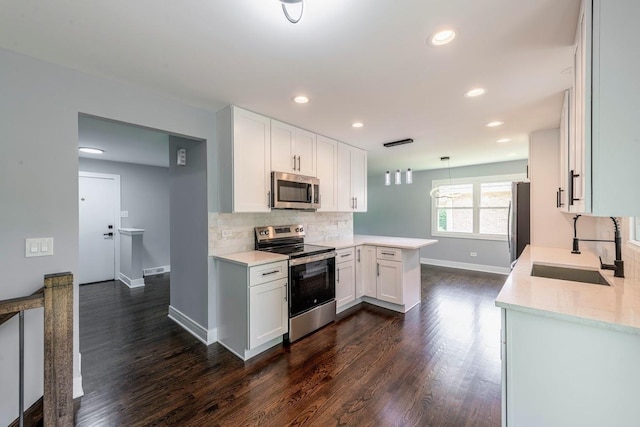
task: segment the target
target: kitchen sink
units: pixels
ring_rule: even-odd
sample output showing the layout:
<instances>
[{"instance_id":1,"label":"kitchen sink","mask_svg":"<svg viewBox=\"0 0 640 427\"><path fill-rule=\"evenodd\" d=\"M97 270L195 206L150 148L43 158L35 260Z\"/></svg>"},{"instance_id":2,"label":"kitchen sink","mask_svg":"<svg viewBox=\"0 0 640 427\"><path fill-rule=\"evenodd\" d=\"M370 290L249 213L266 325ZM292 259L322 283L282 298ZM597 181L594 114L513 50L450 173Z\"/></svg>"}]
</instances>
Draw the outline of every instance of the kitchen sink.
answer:
<instances>
[{"instance_id":1,"label":"kitchen sink","mask_svg":"<svg viewBox=\"0 0 640 427\"><path fill-rule=\"evenodd\" d=\"M531 272L531 276L563 280L594 284L608 286L610 285L598 270L586 270L574 268L561 267L535 264L534 262Z\"/></svg>"}]
</instances>

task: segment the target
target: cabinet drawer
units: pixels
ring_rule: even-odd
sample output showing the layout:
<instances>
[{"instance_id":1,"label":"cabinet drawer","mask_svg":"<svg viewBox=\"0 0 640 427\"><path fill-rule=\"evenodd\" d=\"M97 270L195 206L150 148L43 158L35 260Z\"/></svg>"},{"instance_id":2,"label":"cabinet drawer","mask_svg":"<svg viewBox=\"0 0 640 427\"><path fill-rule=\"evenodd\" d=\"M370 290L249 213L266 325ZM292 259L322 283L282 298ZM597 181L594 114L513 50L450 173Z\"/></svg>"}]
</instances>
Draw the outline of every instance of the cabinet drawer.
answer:
<instances>
[{"instance_id":1,"label":"cabinet drawer","mask_svg":"<svg viewBox=\"0 0 640 427\"><path fill-rule=\"evenodd\" d=\"M277 262L251 267L249 272L250 280L249 286L253 286L275 280L284 278L288 278L288 261L281 261Z\"/></svg>"},{"instance_id":2,"label":"cabinet drawer","mask_svg":"<svg viewBox=\"0 0 640 427\"><path fill-rule=\"evenodd\" d=\"M355 256L354 257L355 252L353 247L349 247L351 248L347 248L341 249L336 251L336 256L335 260L336 264L338 263L350 261L354 260Z\"/></svg>"},{"instance_id":3,"label":"cabinet drawer","mask_svg":"<svg viewBox=\"0 0 640 427\"><path fill-rule=\"evenodd\" d=\"M381 247L377 247L377 253L376 255L377 259L382 260L398 261L402 261L402 250L398 248Z\"/></svg>"}]
</instances>

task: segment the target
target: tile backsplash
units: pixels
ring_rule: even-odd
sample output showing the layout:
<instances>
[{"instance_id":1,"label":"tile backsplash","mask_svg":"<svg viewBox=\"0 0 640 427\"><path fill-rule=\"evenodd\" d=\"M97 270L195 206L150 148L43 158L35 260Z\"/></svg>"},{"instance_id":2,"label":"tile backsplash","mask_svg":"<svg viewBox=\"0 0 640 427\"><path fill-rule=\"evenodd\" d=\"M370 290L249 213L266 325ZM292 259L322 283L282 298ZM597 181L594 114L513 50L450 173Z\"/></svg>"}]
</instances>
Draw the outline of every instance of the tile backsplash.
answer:
<instances>
[{"instance_id":1,"label":"tile backsplash","mask_svg":"<svg viewBox=\"0 0 640 427\"><path fill-rule=\"evenodd\" d=\"M266 213L209 213L208 222L208 248L209 256L249 251L254 249L254 227L258 226L300 224L305 225L306 235L305 241L310 243L319 241L349 239L353 237L353 213L324 213L282 210Z\"/></svg>"}]
</instances>

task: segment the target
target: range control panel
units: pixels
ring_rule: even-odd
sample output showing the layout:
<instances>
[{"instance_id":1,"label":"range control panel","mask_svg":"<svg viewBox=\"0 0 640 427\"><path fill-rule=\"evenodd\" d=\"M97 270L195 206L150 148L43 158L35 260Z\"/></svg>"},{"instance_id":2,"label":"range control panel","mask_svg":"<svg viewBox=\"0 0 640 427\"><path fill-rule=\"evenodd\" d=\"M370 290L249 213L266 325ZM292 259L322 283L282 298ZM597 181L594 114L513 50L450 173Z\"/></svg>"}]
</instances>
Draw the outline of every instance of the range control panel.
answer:
<instances>
[{"instance_id":1,"label":"range control panel","mask_svg":"<svg viewBox=\"0 0 640 427\"><path fill-rule=\"evenodd\" d=\"M277 226L256 227L255 230L257 240L260 241L283 238L302 238L306 235L303 225L299 224L295 225Z\"/></svg>"}]
</instances>

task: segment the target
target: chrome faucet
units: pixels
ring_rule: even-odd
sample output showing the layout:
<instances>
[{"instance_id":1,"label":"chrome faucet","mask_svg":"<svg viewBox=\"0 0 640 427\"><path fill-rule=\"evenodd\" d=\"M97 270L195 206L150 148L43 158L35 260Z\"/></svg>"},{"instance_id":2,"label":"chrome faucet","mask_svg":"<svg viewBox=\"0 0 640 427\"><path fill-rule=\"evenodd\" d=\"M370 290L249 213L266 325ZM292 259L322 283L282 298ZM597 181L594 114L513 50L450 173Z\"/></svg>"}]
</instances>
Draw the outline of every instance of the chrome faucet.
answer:
<instances>
[{"instance_id":1,"label":"chrome faucet","mask_svg":"<svg viewBox=\"0 0 640 427\"><path fill-rule=\"evenodd\" d=\"M614 240L584 239L578 239L577 234L577 221L581 215L577 215L573 217L574 223L574 232L572 252L574 254L580 254L579 245L579 241L596 242L613 242L615 245L615 257L614 264L604 264L601 257L599 257L601 266L601 269L610 270L614 270L614 277L624 278L624 262L622 259L622 247L619 223L617 219L613 217L610 217L614 224Z\"/></svg>"}]
</instances>

